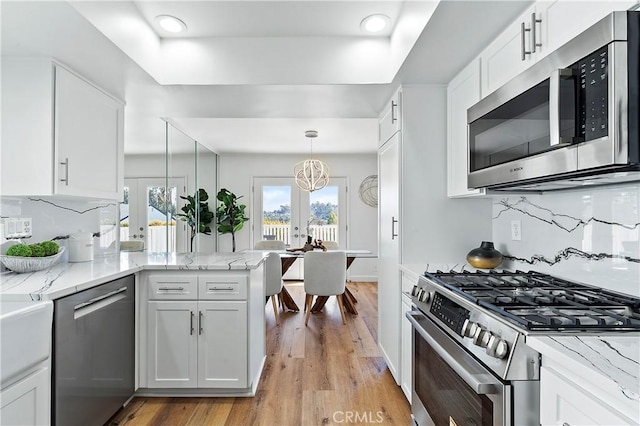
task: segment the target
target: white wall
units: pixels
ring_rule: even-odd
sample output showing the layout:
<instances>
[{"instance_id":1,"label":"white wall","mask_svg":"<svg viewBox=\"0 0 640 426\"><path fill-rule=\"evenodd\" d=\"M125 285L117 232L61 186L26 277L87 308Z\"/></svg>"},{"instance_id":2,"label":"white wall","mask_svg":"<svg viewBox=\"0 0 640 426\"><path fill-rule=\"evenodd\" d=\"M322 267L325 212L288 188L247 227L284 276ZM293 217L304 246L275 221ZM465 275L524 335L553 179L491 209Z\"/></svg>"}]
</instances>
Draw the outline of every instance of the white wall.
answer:
<instances>
[{"instance_id":1,"label":"white wall","mask_svg":"<svg viewBox=\"0 0 640 426\"><path fill-rule=\"evenodd\" d=\"M369 175L377 174L377 154L360 154L358 155L314 155L314 157L326 162L330 166L331 176L346 177L348 186L347 198L348 248L355 249L367 249L377 254L377 209L366 205L359 199L358 188L363 179ZM248 207L248 212L252 212L252 183L254 177L291 177L295 163L305 159L306 155L274 155L220 154L219 159L219 187L227 189L239 196L244 196L242 200ZM356 281L377 281L377 259L356 259L349 269L349 279ZM251 228L253 218L236 236L237 251L251 248ZM231 251L231 235L221 235L219 239L219 251Z\"/></svg>"},{"instance_id":2,"label":"white wall","mask_svg":"<svg viewBox=\"0 0 640 426\"><path fill-rule=\"evenodd\" d=\"M472 249L480 245L481 241L491 239L491 199L451 199L447 197L446 109L446 87L438 85L411 85L402 87L402 183L401 230L402 234L401 261L404 264L451 263L456 264L465 262L466 254Z\"/></svg>"}]
</instances>

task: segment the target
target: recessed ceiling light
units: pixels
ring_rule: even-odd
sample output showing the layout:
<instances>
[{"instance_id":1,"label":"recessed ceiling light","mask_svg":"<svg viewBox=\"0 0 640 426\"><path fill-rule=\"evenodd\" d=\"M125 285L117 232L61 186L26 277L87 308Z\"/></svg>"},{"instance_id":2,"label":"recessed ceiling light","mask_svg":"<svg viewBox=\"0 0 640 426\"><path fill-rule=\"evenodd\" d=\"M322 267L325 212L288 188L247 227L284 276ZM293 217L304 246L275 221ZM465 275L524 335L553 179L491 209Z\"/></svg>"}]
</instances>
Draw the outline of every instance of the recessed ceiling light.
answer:
<instances>
[{"instance_id":1,"label":"recessed ceiling light","mask_svg":"<svg viewBox=\"0 0 640 426\"><path fill-rule=\"evenodd\" d=\"M187 27L185 23L179 19L173 16L169 15L158 15L155 19L162 29L172 33L177 33L181 32L186 31Z\"/></svg>"},{"instance_id":2,"label":"recessed ceiling light","mask_svg":"<svg viewBox=\"0 0 640 426\"><path fill-rule=\"evenodd\" d=\"M388 16L380 14L375 14L367 17L362 20L361 25L361 29L371 33L375 33L379 32L383 30L388 26L390 22L390 18Z\"/></svg>"}]
</instances>

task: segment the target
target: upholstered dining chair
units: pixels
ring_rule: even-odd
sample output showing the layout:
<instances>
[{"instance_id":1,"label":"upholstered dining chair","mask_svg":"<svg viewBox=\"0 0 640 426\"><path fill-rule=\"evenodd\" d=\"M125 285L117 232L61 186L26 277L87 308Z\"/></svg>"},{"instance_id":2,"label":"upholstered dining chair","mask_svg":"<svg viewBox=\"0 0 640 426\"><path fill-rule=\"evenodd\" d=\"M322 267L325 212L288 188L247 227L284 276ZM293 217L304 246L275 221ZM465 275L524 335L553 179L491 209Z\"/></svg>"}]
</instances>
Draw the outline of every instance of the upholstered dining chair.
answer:
<instances>
[{"instance_id":1,"label":"upholstered dining chair","mask_svg":"<svg viewBox=\"0 0 640 426\"><path fill-rule=\"evenodd\" d=\"M260 240L262 241L257 241L254 246L254 249L259 250L285 250L286 247L284 241L274 240Z\"/></svg>"},{"instance_id":2,"label":"upholstered dining chair","mask_svg":"<svg viewBox=\"0 0 640 426\"><path fill-rule=\"evenodd\" d=\"M339 248L339 244L337 242L333 241L325 241L323 240L322 244L324 245L327 250L336 250Z\"/></svg>"},{"instance_id":3,"label":"upholstered dining chair","mask_svg":"<svg viewBox=\"0 0 640 426\"><path fill-rule=\"evenodd\" d=\"M305 253L304 258L304 290L306 294L305 301L305 326L307 325L312 306L313 296L330 296L335 295L338 303L343 323L346 324L343 302L343 295L345 291L346 273L346 252L342 251L325 252L317 251L310 251Z\"/></svg>"},{"instance_id":4,"label":"upholstered dining chair","mask_svg":"<svg viewBox=\"0 0 640 426\"><path fill-rule=\"evenodd\" d=\"M272 303L276 324L279 325L280 321L276 298L280 299L280 305L282 305L281 294L283 285L282 276L282 269L280 256L274 252L269 252L266 258L265 265L265 285L267 301L270 297Z\"/></svg>"}]
</instances>

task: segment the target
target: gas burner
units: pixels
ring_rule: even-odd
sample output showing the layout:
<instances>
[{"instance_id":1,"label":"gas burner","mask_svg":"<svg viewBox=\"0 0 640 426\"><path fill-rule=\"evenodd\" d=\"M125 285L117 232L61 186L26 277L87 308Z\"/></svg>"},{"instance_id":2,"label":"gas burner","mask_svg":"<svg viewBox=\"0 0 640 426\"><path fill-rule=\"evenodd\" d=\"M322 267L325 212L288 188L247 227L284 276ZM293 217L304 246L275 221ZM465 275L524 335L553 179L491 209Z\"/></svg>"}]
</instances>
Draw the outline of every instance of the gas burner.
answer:
<instances>
[{"instance_id":1,"label":"gas burner","mask_svg":"<svg viewBox=\"0 0 640 426\"><path fill-rule=\"evenodd\" d=\"M435 273L425 273L425 277L467 299L478 306L500 315L509 321L528 330L562 330L566 329L597 330L640 330L640 299L638 298L536 272L525 272L519 271L460 273L439 271Z\"/></svg>"}]
</instances>

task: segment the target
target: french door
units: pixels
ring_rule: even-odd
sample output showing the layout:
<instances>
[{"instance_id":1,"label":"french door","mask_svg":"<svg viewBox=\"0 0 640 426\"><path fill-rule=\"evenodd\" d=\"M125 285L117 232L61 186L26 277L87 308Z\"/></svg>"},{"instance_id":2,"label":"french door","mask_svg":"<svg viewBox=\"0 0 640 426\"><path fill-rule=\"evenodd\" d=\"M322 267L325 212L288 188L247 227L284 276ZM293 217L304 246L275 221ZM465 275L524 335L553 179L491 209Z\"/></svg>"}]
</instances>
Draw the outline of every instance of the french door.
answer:
<instances>
[{"instance_id":1,"label":"french door","mask_svg":"<svg viewBox=\"0 0 640 426\"><path fill-rule=\"evenodd\" d=\"M125 178L124 200L120 207L120 241L143 241L145 250L149 252L187 252L187 241L188 235L186 223L178 219L176 215L184 202L179 197L185 194L184 178L170 178L167 185L165 178Z\"/></svg>"},{"instance_id":2,"label":"french door","mask_svg":"<svg viewBox=\"0 0 640 426\"><path fill-rule=\"evenodd\" d=\"M330 183L324 188L310 193L299 189L292 178L270 177L254 178L253 209L253 243L264 239L284 241L287 248L302 248L310 235L313 240L333 241L337 243L339 248L346 249L347 245L347 223L346 178L331 178ZM300 279L302 262L296 262L285 276L285 279Z\"/></svg>"}]
</instances>

